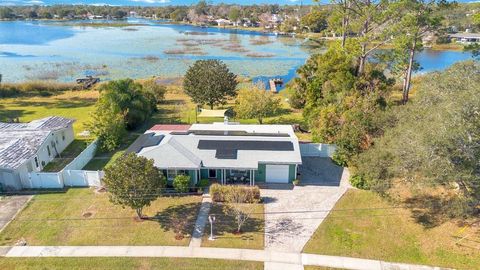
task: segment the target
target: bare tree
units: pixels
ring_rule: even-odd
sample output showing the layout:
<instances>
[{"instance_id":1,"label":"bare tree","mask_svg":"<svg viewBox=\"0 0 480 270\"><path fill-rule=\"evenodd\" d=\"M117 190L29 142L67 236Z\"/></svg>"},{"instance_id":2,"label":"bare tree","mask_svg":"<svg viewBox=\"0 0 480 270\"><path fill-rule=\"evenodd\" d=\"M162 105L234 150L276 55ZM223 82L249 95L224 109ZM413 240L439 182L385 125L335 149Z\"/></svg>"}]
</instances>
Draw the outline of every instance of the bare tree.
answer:
<instances>
[{"instance_id":1,"label":"bare tree","mask_svg":"<svg viewBox=\"0 0 480 270\"><path fill-rule=\"evenodd\" d=\"M242 227L247 221L251 216L255 210L255 209L251 204L247 204L248 194L239 190L234 190L228 194L226 199L229 204L231 210L235 217L235 220L237 224L237 233L240 233ZM253 202L258 204L258 201Z\"/></svg>"}]
</instances>

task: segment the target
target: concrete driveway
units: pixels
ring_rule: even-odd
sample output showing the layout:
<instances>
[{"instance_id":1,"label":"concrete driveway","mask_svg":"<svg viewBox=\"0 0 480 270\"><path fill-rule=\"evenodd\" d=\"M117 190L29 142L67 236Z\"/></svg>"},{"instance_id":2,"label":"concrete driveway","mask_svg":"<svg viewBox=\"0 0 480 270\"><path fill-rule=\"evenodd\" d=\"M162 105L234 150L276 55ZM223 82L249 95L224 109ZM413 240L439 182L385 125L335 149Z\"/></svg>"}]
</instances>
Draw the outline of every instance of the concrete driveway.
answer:
<instances>
[{"instance_id":1,"label":"concrete driveway","mask_svg":"<svg viewBox=\"0 0 480 270\"><path fill-rule=\"evenodd\" d=\"M334 165L329 159L323 158L308 158L303 160L304 166L299 172L303 172L302 176L301 185L293 188L282 188L278 185L261 189L261 193L265 200L265 249L286 252L301 252L303 248L313 234L335 204L349 187L348 180L349 175L348 170Z\"/></svg>"},{"instance_id":2,"label":"concrete driveway","mask_svg":"<svg viewBox=\"0 0 480 270\"><path fill-rule=\"evenodd\" d=\"M6 226L16 215L25 205L32 197L32 195L20 195L16 196L8 196L0 198L0 233Z\"/></svg>"}]
</instances>

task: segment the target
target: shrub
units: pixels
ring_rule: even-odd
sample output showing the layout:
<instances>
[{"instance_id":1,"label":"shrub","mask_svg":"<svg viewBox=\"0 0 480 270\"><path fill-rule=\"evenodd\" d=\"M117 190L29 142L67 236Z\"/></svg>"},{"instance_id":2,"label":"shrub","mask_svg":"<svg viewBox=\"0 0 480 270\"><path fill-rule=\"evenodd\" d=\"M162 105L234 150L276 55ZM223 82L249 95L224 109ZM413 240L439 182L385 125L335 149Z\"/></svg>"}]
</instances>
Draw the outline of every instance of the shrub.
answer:
<instances>
[{"instance_id":1,"label":"shrub","mask_svg":"<svg viewBox=\"0 0 480 270\"><path fill-rule=\"evenodd\" d=\"M173 182L173 186L177 193L185 193L189 191L190 187L190 176L186 175L178 175L174 178Z\"/></svg>"},{"instance_id":2,"label":"shrub","mask_svg":"<svg viewBox=\"0 0 480 270\"><path fill-rule=\"evenodd\" d=\"M203 188L208 187L208 186L210 182L208 179L202 179L198 182L197 186Z\"/></svg>"},{"instance_id":3,"label":"shrub","mask_svg":"<svg viewBox=\"0 0 480 270\"><path fill-rule=\"evenodd\" d=\"M367 189L368 187L368 186L364 178L360 175L355 175L351 177L350 180L351 185L357 188L362 189Z\"/></svg>"},{"instance_id":4,"label":"shrub","mask_svg":"<svg viewBox=\"0 0 480 270\"><path fill-rule=\"evenodd\" d=\"M227 202L232 196L231 194L235 193L245 195L240 197L244 198L244 201L240 203L257 203L260 199L260 189L256 186L234 186L214 184L210 186L210 194L214 202Z\"/></svg>"},{"instance_id":5,"label":"shrub","mask_svg":"<svg viewBox=\"0 0 480 270\"><path fill-rule=\"evenodd\" d=\"M156 103L158 103L162 102L165 98L165 94L167 91L166 87L157 83L154 79L143 82L142 85L144 90L153 94L155 99Z\"/></svg>"}]
</instances>

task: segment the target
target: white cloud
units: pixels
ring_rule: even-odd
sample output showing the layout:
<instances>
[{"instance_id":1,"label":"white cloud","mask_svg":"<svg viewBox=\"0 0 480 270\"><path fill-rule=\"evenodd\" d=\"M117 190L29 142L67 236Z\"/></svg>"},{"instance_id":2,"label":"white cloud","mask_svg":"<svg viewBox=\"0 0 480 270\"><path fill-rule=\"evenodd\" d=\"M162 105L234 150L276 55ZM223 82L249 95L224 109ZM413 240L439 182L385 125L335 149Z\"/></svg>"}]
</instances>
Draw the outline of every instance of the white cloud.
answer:
<instances>
[{"instance_id":1,"label":"white cloud","mask_svg":"<svg viewBox=\"0 0 480 270\"><path fill-rule=\"evenodd\" d=\"M38 5L45 4L43 1L39 0L31 0L29 1L28 1L23 2L27 4L31 4Z\"/></svg>"},{"instance_id":2,"label":"white cloud","mask_svg":"<svg viewBox=\"0 0 480 270\"><path fill-rule=\"evenodd\" d=\"M159 4L168 3L171 1L169 0L131 0L129 1L136 2L140 2L152 4Z\"/></svg>"}]
</instances>

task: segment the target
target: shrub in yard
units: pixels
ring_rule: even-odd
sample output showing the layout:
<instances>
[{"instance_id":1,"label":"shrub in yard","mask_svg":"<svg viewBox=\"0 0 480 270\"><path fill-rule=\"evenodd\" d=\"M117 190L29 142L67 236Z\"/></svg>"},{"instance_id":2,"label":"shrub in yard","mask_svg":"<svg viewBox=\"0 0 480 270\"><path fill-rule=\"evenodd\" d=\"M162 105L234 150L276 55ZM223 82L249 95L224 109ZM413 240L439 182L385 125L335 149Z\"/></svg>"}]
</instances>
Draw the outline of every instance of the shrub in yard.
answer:
<instances>
[{"instance_id":1,"label":"shrub in yard","mask_svg":"<svg viewBox=\"0 0 480 270\"><path fill-rule=\"evenodd\" d=\"M202 179L198 182L197 186L203 188L208 187L209 183L210 183L208 179Z\"/></svg>"},{"instance_id":2,"label":"shrub in yard","mask_svg":"<svg viewBox=\"0 0 480 270\"><path fill-rule=\"evenodd\" d=\"M190 176L186 175L178 175L174 178L173 183L173 185L176 192L181 193L185 193L189 191L190 187Z\"/></svg>"},{"instance_id":3,"label":"shrub in yard","mask_svg":"<svg viewBox=\"0 0 480 270\"><path fill-rule=\"evenodd\" d=\"M230 197L231 198L235 196L232 194L239 194L234 198L242 198L239 203L255 203L259 202L260 198L260 189L256 186L233 186L214 184L210 186L210 194L214 202L228 202Z\"/></svg>"}]
</instances>

